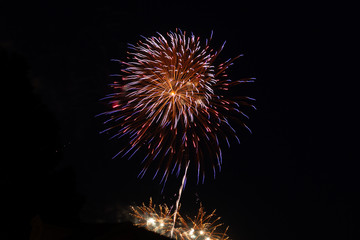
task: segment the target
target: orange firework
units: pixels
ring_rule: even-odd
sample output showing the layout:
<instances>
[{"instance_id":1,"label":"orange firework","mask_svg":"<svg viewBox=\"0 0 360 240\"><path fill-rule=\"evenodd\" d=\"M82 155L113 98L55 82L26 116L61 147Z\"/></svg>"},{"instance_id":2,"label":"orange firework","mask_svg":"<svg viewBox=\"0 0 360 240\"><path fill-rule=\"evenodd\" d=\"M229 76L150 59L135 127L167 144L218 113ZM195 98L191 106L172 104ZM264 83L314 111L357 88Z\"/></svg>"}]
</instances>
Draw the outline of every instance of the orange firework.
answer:
<instances>
[{"instance_id":1,"label":"orange firework","mask_svg":"<svg viewBox=\"0 0 360 240\"><path fill-rule=\"evenodd\" d=\"M172 226L173 220L173 214L166 204L156 206L152 201L150 197L149 205L145 205L144 203L140 206L131 206L131 211L130 215L134 217L134 225L137 226L146 228L146 229L160 234L165 236L170 237L173 225ZM179 231L175 231L176 236Z\"/></svg>"},{"instance_id":2,"label":"orange firework","mask_svg":"<svg viewBox=\"0 0 360 240\"><path fill-rule=\"evenodd\" d=\"M186 215L186 219L182 218L180 214L178 219L180 227L177 229L179 233L180 231L183 239L192 240L192 239L199 240L227 240L230 238L227 234L228 227L226 227L224 231L221 230L224 224L220 222L221 218L216 216L215 209L211 214L207 214L201 204L197 214L194 218L187 216Z\"/></svg>"},{"instance_id":3,"label":"orange firework","mask_svg":"<svg viewBox=\"0 0 360 240\"><path fill-rule=\"evenodd\" d=\"M164 204L156 206L150 198L149 205L142 204L141 206L131 206L131 214L134 218L134 225L145 228L150 231L156 232L160 234L174 239L185 240L227 240L230 238L227 234L228 226L223 231L223 223L220 222L220 217L215 216L215 210L210 214L206 213L201 205L196 216L193 218L187 216L183 218L178 212L177 215L177 220L174 227L173 224L171 210Z\"/></svg>"},{"instance_id":4,"label":"orange firework","mask_svg":"<svg viewBox=\"0 0 360 240\"><path fill-rule=\"evenodd\" d=\"M249 82L253 82L253 78L232 81L227 77L226 70L238 56L218 65L214 63L224 45L217 51L212 50L209 45L211 38L201 42L199 37L177 30L176 32L169 32L165 37L159 33L157 37L144 38L135 45L130 45L128 61L119 61L124 66L122 70L122 81L111 84L115 91L107 96L113 109L103 114L110 116L107 122L112 125L102 132L113 130L115 132L113 137L129 136L129 145L124 147L117 155L131 157L142 148L146 150L147 154L143 161L143 168L138 177L142 177L152 163L156 162L157 168L154 178L159 172L163 173L161 180L165 182L170 174L174 173L178 174L189 162L197 168L198 182L201 175L204 182L205 170L210 166L213 170L215 177L216 169L220 170L222 162L221 141L230 146L229 136L240 143L235 131L230 124L229 119L237 119L244 127L248 129L243 120L248 118L242 111L245 107L255 108L250 102L255 99L246 96L233 98L225 97L226 90L236 85Z\"/></svg>"}]
</instances>

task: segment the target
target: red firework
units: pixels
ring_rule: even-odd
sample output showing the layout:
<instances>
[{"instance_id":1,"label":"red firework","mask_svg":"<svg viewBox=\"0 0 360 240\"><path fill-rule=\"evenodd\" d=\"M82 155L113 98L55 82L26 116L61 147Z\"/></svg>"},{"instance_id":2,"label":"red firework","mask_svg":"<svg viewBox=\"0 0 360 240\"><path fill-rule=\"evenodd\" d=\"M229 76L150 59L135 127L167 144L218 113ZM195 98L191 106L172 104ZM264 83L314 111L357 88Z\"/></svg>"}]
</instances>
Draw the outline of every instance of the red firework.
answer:
<instances>
[{"instance_id":1,"label":"red firework","mask_svg":"<svg viewBox=\"0 0 360 240\"><path fill-rule=\"evenodd\" d=\"M256 108L249 102L255 100L246 96L232 98L226 97L226 90L236 85L244 83L253 82L253 77L234 81L229 79L226 73L227 69L238 56L219 65L215 65L215 60L220 53L224 45L217 51L212 50L209 45L211 37L203 42L192 34L188 35L180 30L170 32L165 36L158 33L158 36L146 38L135 45L130 45L128 61L119 61L124 66L122 70L122 81L112 84L114 92L106 97L109 101L113 109L103 114L111 117L105 122L112 125L102 132L114 130L114 137L120 138L126 135L129 139L129 145L124 147L117 155L131 157L142 148L147 151L139 177L143 176L152 163L157 163L157 168L154 178L159 172L163 173L161 181L165 181L172 172L177 174L190 163L196 166L198 174L198 182L201 174L204 181L205 171L209 164L213 169L214 177L217 167L220 171L222 162L221 142L225 142L230 146L229 137L239 140L229 122L229 118L237 118L244 127L249 129L241 119L249 118L240 110L244 107Z\"/></svg>"}]
</instances>

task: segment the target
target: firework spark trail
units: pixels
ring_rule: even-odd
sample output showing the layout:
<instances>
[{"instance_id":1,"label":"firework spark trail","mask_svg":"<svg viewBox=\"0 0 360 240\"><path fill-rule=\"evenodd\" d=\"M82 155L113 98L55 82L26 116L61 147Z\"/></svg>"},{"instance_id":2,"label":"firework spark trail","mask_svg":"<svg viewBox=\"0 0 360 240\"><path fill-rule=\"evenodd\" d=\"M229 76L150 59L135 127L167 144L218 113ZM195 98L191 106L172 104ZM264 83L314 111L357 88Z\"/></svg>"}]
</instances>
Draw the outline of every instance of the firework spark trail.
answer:
<instances>
[{"instance_id":1,"label":"firework spark trail","mask_svg":"<svg viewBox=\"0 0 360 240\"><path fill-rule=\"evenodd\" d=\"M173 224L172 229L170 235L171 239L173 237L173 233L175 228L176 220L179 208L181 196L185 185L187 174L188 169L190 161L189 160L186 166L184 175L182 181L182 183L179 190L178 199L177 199L174 213L173 220Z\"/></svg>"}]
</instances>

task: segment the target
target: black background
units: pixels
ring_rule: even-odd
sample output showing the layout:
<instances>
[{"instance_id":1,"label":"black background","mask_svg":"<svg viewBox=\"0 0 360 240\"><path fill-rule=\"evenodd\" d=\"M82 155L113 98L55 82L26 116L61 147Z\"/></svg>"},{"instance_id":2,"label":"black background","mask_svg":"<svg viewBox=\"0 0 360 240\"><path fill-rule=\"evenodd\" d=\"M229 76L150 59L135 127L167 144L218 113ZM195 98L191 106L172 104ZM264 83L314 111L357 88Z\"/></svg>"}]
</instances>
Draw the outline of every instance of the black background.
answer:
<instances>
[{"instance_id":1,"label":"black background","mask_svg":"<svg viewBox=\"0 0 360 240\"><path fill-rule=\"evenodd\" d=\"M155 202L173 204L181 179L170 178L162 194L159 179L153 180L150 174L143 179L136 179L140 169L139 160L111 159L125 142L108 140L109 136L98 134L104 127L101 119L94 116L109 109L108 105L98 100L111 91L107 85L113 81L109 74L119 73L119 66L109 59L125 59L127 43L136 43L142 36L150 36L180 28L206 39L214 29L213 48L217 48L227 41L220 60L245 54L231 69L231 78L256 77L256 82L244 88L241 93L256 98L257 111L250 111L249 125L254 134L243 133L240 137L242 143L224 151L224 167L215 180L208 176L204 185L196 185L191 176L183 194L182 211L191 215L195 213L200 201L208 211L216 208L224 223L230 226L229 235L234 239L354 239L358 188L358 163L354 153L355 144L352 123L356 121L351 117L354 94L351 85L357 76L347 77L355 63L350 64L353 18L351 6L301 2L215 1L132 1L67 2L63 1L32 1L7 3L1 9L1 33L2 77L4 101L3 116L6 121L3 137L10 145L3 154L1 181L4 218L10 235L26 237L30 229L29 222L38 213L45 221L59 224L79 222L116 222L128 220L126 211L129 205L147 201L151 195Z\"/></svg>"}]
</instances>

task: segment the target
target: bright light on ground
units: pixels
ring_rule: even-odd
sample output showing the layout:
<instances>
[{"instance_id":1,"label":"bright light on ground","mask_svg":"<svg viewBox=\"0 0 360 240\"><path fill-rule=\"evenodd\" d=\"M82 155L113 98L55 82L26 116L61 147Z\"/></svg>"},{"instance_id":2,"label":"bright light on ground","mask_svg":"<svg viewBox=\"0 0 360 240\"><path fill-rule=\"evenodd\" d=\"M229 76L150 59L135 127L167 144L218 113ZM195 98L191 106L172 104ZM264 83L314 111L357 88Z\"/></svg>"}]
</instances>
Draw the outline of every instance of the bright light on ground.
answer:
<instances>
[{"instance_id":1,"label":"bright light on ground","mask_svg":"<svg viewBox=\"0 0 360 240\"><path fill-rule=\"evenodd\" d=\"M150 218L147 220L147 224L150 225L154 225L155 223L155 219L154 218Z\"/></svg>"}]
</instances>

